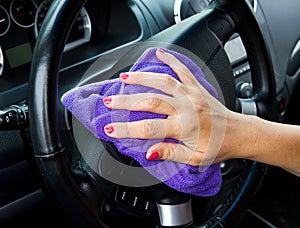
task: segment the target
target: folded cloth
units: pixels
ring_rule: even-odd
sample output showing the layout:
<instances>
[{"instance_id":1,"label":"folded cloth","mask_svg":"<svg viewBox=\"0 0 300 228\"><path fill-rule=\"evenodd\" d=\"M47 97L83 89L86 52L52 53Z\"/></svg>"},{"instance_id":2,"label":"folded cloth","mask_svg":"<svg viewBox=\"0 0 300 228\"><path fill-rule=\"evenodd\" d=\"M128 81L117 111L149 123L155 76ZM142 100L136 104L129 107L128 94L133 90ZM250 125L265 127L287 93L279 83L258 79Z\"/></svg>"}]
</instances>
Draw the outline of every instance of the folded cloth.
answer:
<instances>
[{"instance_id":1,"label":"folded cloth","mask_svg":"<svg viewBox=\"0 0 300 228\"><path fill-rule=\"evenodd\" d=\"M137 85L128 85L124 84L118 79L111 79L74 88L67 92L62 96L61 100L65 107L90 131L100 139L113 143L120 153L132 157L152 175L163 182L170 187L179 191L193 195L205 197L214 195L219 191L222 181L220 166L219 164L213 164L203 169L193 166L171 161L148 161L146 158L146 153L150 146L163 141L182 143L173 139L134 139L130 138L120 139L115 139L106 135L103 127L112 122L128 122L146 119L165 118L168 116L149 112L121 110L113 110L106 108L103 103L103 97L121 94L126 94L143 93L147 92L165 94L161 91L148 87ZM130 69L131 72L151 72L168 74L179 80L179 79L172 69L167 65L162 63L156 56L156 48L148 48ZM188 67L198 81L215 97L217 97L217 92L213 86L206 80L203 73L197 65L189 58L177 52L167 49L162 50L172 54Z\"/></svg>"}]
</instances>

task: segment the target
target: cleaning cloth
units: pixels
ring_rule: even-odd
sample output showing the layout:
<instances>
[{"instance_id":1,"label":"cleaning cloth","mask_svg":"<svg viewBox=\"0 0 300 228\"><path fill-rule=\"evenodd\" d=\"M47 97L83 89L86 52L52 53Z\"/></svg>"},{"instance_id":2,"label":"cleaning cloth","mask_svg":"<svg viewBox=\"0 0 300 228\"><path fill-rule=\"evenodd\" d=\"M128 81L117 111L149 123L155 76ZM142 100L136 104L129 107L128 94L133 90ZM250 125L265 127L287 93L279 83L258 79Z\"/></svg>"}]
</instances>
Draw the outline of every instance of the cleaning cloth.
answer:
<instances>
[{"instance_id":1,"label":"cleaning cloth","mask_svg":"<svg viewBox=\"0 0 300 228\"><path fill-rule=\"evenodd\" d=\"M64 94L61 99L64 106L90 131L100 139L113 143L120 153L132 157L151 174L172 188L182 192L198 196L205 197L214 195L219 191L222 181L220 166L219 164L213 164L205 168L205 169L176 162L170 161L158 161L160 160L148 161L146 158L146 153L150 146L163 141L170 142L180 142L176 140L167 138L165 139L134 139L130 138L120 139L115 139L106 135L103 128L108 124L114 122L128 122L146 119L165 118L168 116L149 112L121 110L112 110L107 108L103 103L103 98L109 96L120 94L149 93L156 93L165 94L161 91L148 87L137 85L127 85L122 83L119 78L88 84L74 88ZM146 50L129 70L132 72L151 72L168 74L179 80L177 76L171 68L159 60L156 56L156 52L157 48L153 47ZM172 54L184 64L186 65L200 83L215 97L217 97L217 92L213 86L206 80L202 71L191 59L184 55L172 50L162 48L164 51Z\"/></svg>"}]
</instances>

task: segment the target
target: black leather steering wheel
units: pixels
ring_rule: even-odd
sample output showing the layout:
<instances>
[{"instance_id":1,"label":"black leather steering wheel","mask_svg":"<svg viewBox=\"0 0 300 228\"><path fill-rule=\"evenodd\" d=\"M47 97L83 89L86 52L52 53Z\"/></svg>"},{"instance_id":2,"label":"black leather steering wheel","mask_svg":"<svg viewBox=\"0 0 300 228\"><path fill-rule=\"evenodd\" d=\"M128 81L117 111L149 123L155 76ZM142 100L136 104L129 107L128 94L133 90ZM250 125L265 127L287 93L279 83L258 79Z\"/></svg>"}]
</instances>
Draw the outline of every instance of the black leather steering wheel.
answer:
<instances>
[{"instance_id":1,"label":"black leather steering wheel","mask_svg":"<svg viewBox=\"0 0 300 228\"><path fill-rule=\"evenodd\" d=\"M29 102L30 118L30 127L35 156L44 184L45 191L79 227L109 227L114 225L109 224L101 214L103 202L111 196L105 193L105 189L110 189L110 183L103 182L89 176L77 175L70 171L70 166L66 154L67 150L62 141L58 121L58 77L64 46L68 33L77 14L87 0L58 0L53 3L42 27L35 48L31 65ZM248 3L243 0L219 0L214 2L208 10L189 18L150 38L151 41L160 41L178 45L189 50L200 57L214 74L223 92L226 106L233 110L242 111L248 114L256 114L262 118L274 120L273 111L275 107L276 93L273 69L270 56L262 33ZM209 227L219 226L231 226L243 212L262 180L266 169L265 165L250 161L244 161L245 166L239 171L238 178L230 188L223 191L218 195L208 200L205 205L212 208L219 204L218 210L213 213L209 209L203 221L193 221L197 225L205 225ZM240 34L247 52L248 60L251 68L253 89L253 98L245 100L236 99L231 66L224 50L223 46L235 32ZM174 206L174 195L172 191L161 186L153 186L156 192L162 191L167 194L155 194L154 198L161 197L156 201ZM187 202L185 196L175 203L180 204ZM182 227L188 227L192 223L182 224ZM186 197L197 202L203 200ZM114 203L110 203L110 207L115 207ZM193 214L202 213L196 210Z\"/></svg>"}]
</instances>

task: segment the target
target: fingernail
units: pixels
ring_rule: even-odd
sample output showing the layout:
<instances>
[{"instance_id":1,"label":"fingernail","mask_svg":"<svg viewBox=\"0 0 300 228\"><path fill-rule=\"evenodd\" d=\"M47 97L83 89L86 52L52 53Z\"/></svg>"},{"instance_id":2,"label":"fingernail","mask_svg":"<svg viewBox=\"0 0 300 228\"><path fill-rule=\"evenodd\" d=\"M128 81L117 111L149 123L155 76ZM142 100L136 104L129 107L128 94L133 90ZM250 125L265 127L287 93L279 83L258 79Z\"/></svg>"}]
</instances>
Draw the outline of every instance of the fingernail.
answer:
<instances>
[{"instance_id":1,"label":"fingernail","mask_svg":"<svg viewBox=\"0 0 300 228\"><path fill-rule=\"evenodd\" d=\"M158 151L154 151L152 152L151 152L147 159L147 160L151 160L149 161L157 159L159 156L159 155Z\"/></svg>"},{"instance_id":2,"label":"fingernail","mask_svg":"<svg viewBox=\"0 0 300 228\"><path fill-rule=\"evenodd\" d=\"M162 54L164 54L166 52L162 49L159 48L157 49L159 53L160 52Z\"/></svg>"},{"instance_id":3,"label":"fingernail","mask_svg":"<svg viewBox=\"0 0 300 228\"><path fill-rule=\"evenodd\" d=\"M121 79L123 80L127 80L129 78L129 74L125 73L121 73L120 76Z\"/></svg>"},{"instance_id":4,"label":"fingernail","mask_svg":"<svg viewBox=\"0 0 300 228\"><path fill-rule=\"evenodd\" d=\"M103 102L105 103L103 104L110 105L112 101L112 97L104 97Z\"/></svg>"},{"instance_id":5,"label":"fingernail","mask_svg":"<svg viewBox=\"0 0 300 228\"><path fill-rule=\"evenodd\" d=\"M108 125L104 128L106 133L108 134L112 134L114 131L114 127L112 125Z\"/></svg>"}]
</instances>

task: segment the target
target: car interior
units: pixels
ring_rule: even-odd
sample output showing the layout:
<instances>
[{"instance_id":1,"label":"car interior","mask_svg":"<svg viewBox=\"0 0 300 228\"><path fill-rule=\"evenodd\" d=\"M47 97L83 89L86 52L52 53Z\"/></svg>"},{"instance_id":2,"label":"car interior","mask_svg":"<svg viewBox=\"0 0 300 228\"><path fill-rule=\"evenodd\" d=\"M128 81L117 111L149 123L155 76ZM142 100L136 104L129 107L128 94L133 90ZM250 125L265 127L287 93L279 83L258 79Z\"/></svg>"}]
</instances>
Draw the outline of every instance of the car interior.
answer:
<instances>
[{"instance_id":1,"label":"car interior","mask_svg":"<svg viewBox=\"0 0 300 228\"><path fill-rule=\"evenodd\" d=\"M300 183L299 177L277 167L245 159L235 159L221 162L222 184L220 191L215 196L201 197L179 192L161 183L145 186L126 186L126 180L141 181L142 177L151 175L146 172L126 174L126 167L135 168L140 166L134 159L120 154L114 145L98 139L89 133L60 102L62 95L75 87L118 77L120 72L128 70L145 49L152 47L159 47L185 51L192 56L196 56L205 64L204 75L212 73L211 83L218 86L222 94L222 101L227 108L248 115L256 115L264 119L287 124L300 124L298 101L300 94L300 41L299 14L300 4L299 0L276 1L270 0L65 0L0 0L0 227L13 227L21 225L33 227L192 227L274 227L293 228L300 227L299 197ZM125 180L121 183L111 180L112 175Z\"/></svg>"}]
</instances>

